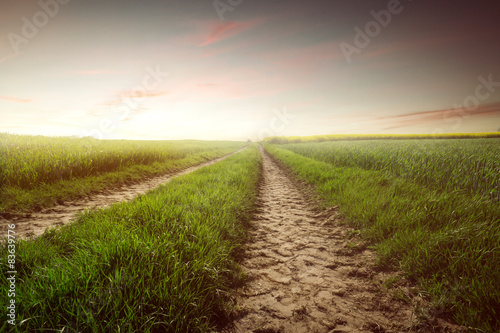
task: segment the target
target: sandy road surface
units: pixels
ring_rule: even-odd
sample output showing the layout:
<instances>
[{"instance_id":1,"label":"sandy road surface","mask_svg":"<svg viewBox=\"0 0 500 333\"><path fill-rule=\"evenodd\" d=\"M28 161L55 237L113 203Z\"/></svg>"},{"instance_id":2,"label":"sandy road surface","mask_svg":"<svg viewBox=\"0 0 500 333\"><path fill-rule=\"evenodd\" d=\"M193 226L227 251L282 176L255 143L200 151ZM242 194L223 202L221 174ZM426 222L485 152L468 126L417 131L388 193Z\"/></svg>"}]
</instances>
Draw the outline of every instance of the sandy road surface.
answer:
<instances>
[{"instance_id":1,"label":"sandy road surface","mask_svg":"<svg viewBox=\"0 0 500 333\"><path fill-rule=\"evenodd\" d=\"M278 332L375 332L408 332L414 318L411 306L395 299L375 281L382 279L385 273L376 272L371 269L375 259L373 252L362 248L356 250L348 238L350 229L337 223L339 217L335 208L319 213L313 209L296 184L267 154L263 152L263 180L261 184L258 211L252 225L252 240L247 246L242 264L250 279L248 286L237 292L236 301L237 307L235 324L226 330L233 332L273 333Z\"/></svg>"},{"instance_id":2,"label":"sandy road surface","mask_svg":"<svg viewBox=\"0 0 500 333\"><path fill-rule=\"evenodd\" d=\"M137 195L142 194L176 177L187 174L201 168L218 162L245 149L245 147L237 151L219 158L202 163L195 166L189 167L179 172L151 178L142 182L130 185L124 185L120 187L107 190L97 194L92 194L83 199L65 202L63 204L54 206L37 213L28 214L6 218L0 218L1 235L7 235L7 224L15 223L16 238L26 238L41 235L47 228L59 225L63 225L69 223L74 217L76 213L90 208L105 207L117 202L130 200Z\"/></svg>"}]
</instances>

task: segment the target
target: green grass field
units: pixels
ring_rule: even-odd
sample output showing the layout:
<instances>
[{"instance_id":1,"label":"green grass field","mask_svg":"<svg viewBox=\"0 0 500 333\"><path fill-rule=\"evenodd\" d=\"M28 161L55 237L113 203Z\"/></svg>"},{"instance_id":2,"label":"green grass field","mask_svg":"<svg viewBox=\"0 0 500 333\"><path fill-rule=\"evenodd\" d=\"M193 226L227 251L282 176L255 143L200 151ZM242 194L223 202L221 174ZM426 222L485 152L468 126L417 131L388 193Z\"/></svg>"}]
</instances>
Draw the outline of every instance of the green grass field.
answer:
<instances>
[{"instance_id":1,"label":"green grass field","mask_svg":"<svg viewBox=\"0 0 500 333\"><path fill-rule=\"evenodd\" d=\"M406 140L413 139L411 140L430 139L463 139L486 138L500 138L500 132L487 132L485 133L454 133L432 134L340 134L324 135L302 136L274 136L265 138L264 141L268 143L275 144L299 143L333 141L344 141L367 140Z\"/></svg>"},{"instance_id":2,"label":"green grass field","mask_svg":"<svg viewBox=\"0 0 500 333\"><path fill-rule=\"evenodd\" d=\"M500 209L498 193L500 183L500 139L495 139L470 140L420 141L368 141L311 143L276 145L267 144L266 149L301 178L314 185L326 206L338 205L353 227L360 229L365 238L377 249L380 256L380 267L389 266L403 270L410 279L419 283L434 304L434 313L448 314L460 323L490 332L496 332L500 327L500 289L497 284L500 279Z\"/></svg>"},{"instance_id":3,"label":"green grass field","mask_svg":"<svg viewBox=\"0 0 500 333\"><path fill-rule=\"evenodd\" d=\"M216 141L138 141L116 140L98 140L91 138L80 138L9 135L0 133L0 213L35 210L53 205L58 201L78 198L110 187L153 176L176 171L232 152L248 144L244 142Z\"/></svg>"},{"instance_id":4,"label":"green grass field","mask_svg":"<svg viewBox=\"0 0 500 333\"><path fill-rule=\"evenodd\" d=\"M345 141L314 143L286 144L279 147L301 155L325 162L336 167L357 167L367 170L384 171L394 176L402 178L439 191L456 192L466 195L479 195L490 199L493 204L500 203L500 139L450 140L379 140Z\"/></svg>"},{"instance_id":5,"label":"green grass field","mask_svg":"<svg viewBox=\"0 0 500 333\"><path fill-rule=\"evenodd\" d=\"M233 287L243 280L234 258L246 234L245 227L257 193L261 161L257 146L253 146L223 161L177 178L130 202L117 204L108 208L85 212L73 223L57 231L51 231L32 241L16 241L16 277L17 331L22 332L49 331L112 332L205 332L226 316L229 296ZM0 289L7 290L7 261L2 261ZM5 320L0 330L6 332L10 326ZM7 304L7 293L1 293L2 304ZM6 307L2 306L1 317L6 318Z\"/></svg>"},{"instance_id":6,"label":"green grass field","mask_svg":"<svg viewBox=\"0 0 500 333\"><path fill-rule=\"evenodd\" d=\"M16 329L20 332L52 331L111 332L209 332L225 321L231 310L230 294L246 280L237 263L238 254L247 236L247 228L258 192L262 160L254 143L248 148L218 163L177 178L131 201L81 213L75 222L31 240L16 240ZM359 231L366 243L378 251L380 268L402 270L407 278L418 284L431 307L417 313L423 321L435 315L444 315L479 332L498 332L500 328L500 203L500 138L422 140L386 139L367 140L363 137L349 141L294 139L297 143L263 144L265 149L300 178L313 185L318 193L319 204L326 207L337 206L348 223ZM52 205L55 201L69 199L153 175L171 172L227 154L245 146L247 142L159 141L101 141L92 139L50 138L1 134L0 213L30 210ZM9 261L1 260L0 290L8 290ZM2 242L2 260L7 258L8 242ZM2 320L0 331L8 331L11 325ZM0 297L2 304L10 300L6 291ZM6 318L6 307L2 306L1 317Z\"/></svg>"}]
</instances>

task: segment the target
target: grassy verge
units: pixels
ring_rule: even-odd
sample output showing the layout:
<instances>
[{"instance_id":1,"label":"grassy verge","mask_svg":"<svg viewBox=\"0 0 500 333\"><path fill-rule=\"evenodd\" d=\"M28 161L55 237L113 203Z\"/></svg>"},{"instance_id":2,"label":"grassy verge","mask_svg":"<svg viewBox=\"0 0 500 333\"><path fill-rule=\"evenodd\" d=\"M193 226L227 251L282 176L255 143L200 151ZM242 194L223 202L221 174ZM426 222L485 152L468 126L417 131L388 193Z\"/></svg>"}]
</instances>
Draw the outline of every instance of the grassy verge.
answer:
<instances>
[{"instance_id":1,"label":"grassy verge","mask_svg":"<svg viewBox=\"0 0 500 333\"><path fill-rule=\"evenodd\" d=\"M47 154L48 158L44 166L46 173L44 180L37 180L33 186L21 186L11 180L11 186L5 181L0 188L0 213L16 213L37 210L52 206L58 202L81 198L91 193L95 193L108 188L142 180L146 178L174 172L213 159L223 156L243 147L247 143L241 142L198 142L194 144L190 142L166 142L167 147L162 149L170 153L156 161L151 161L146 164L131 164L141 162L137 160L132 160L127 163L108 170L94 171L93 166L88 166L88 174L81 172L81 176L71 175L72 170L81 169L83 162L74 162L65 168L70 171L62 172L56 168L51 168L49 164L59 162L56 157L52 158ZM120 152L126 155L125 151L119 151L128 145L125 141L121 146L117 146L113 152L113 158L120 160ZM99 143L93 143L97 145L90 151L99 151ZM31 159L26 154L15 157L20 159L24 158ZM100 157L102 163L111 157L105 156ZM145 151L135 151L137 155L146 155ZM10 178L4 175L6 179L18 178L16 173ZM154 147L158 153L162 152L161 147ZM31 170L35 174L42 174L35 170ZM12 160L7 163L14 164Z\"/></svg>"},{"instance_id":2,"label":"grassy verge","mask_svg":"<svg viewBox=\"0 0 500 333\"><path fill-rule=\"evenodd\" d=\"M26 241L18 240L16 244L16 292L15 298L17 326L13 327L6 322L6 307L2 305L0 330L26 332L46 331L111 332L206 332L224 317L231 288L242 279L234 258L246 234L245 227L257 193L261 161L257 146L253 146L223 161L178 178L129 202L116 204L106 209L89 211L81 215L75 222L56 231L47 232L37 239ZM7 290L8 264L1 261L0 290ZM2 304L8 304L7 293L1 293Z\"/></svg>"},{"instance_id":3,"label":"grassy verge","mask_svg":"<svg viewBox=\"0 0 500 333\"><path fill-rule=\"evenodd\" d=\"M402 269L410 279L417 281L433 301L433 313L427 313L428 316L439 314L452 316L459 323L476 328L483 332L497 332L500 328L500 290L497 285L500 280L500 267L497 262L500 255L500 206L491 204L488 198L464 196L458 193L433 190L410 180L379 171L365 170L358 167L338 167L267 144L266 149L301 178L314 185L324 204L329 206L338 205L353 226L362 230L363 235L374 244L380 256L380 265L387 265Z\"/></svg>"}]
</instances>

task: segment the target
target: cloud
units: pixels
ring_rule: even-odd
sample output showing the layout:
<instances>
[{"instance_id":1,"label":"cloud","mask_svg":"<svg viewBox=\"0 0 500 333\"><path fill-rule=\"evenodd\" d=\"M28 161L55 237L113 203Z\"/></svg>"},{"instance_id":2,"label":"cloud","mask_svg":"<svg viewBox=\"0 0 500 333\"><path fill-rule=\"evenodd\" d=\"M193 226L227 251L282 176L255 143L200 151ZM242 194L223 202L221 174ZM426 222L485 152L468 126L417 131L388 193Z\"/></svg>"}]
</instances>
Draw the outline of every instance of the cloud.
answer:
<instances>
[{"instance_id":1,"label":"cloud","mask_svg":"<svg viewBox=\"0 0 500 333\"><path fill-rule=\"evenodd\" d=\"M324 70L325 66L331 66L332 63L339 60L344 61L344 56L339 49L336 42L328 41L329 42L317 43L312 45L308 45L282 50L267 53L262 56L274 66L278 66L284 70L288 71L293 70L297 72L312 72Z\"/></svg>"},{"instance_id":2,"label":"cloud","mask_svg":"<svg viewBox=\"0 0 500 333\"><path fill-rule=\"evenodd\" d=\"M207 46L211 44L216 43L222 40L236 35L260 23L263 20L249 20L251 21L237 22L230 22L222 23L218 21L212 22L209 23L211 32L199 46Z\"/></svg>"},{"instance_id":3,"label":"cloud","mask_svg":"<svg viewBox=\"0 0 500 333\"><path fill-rule=\"evenodd\" d=\"M22 53L15 53L11 54L11 55L0 58L0 64L7 61L15 58L19 56Z\"/></svg>"},{"instance_id":4,"label":"cloud","mask_svg":"<svg viewBox=\"0 0 500 333\"><path fill-rule=\"evenodd\" d=\"M391 129L414 126L420 124L436 121L453 122L453 120L458 118L481 117L491 116L500 117L500 103L493 103L495 104L484 105L472 110L468 110L464 108L439 110L418 112L393 116L381 117L374 119L381 122L387 126L383 129Z\"/></svg>"},{"instance_id":5,"label":"cloud","mask_svg":"<svg viewBox=\"0 0 500 333\"><path fill-rule=\"evenodd\" d=\"M156 92L146 92L145 94L137 92L135 92L132 94L129 93L129 96L133 98L138 98L143 97L147 98L164 96L170 94L170 91L158 91Z\"/></svg>"},{"instance_id":6,"label":"cloud","mask_svg":"<svg viewBox=\"0 0 500 333\"><path fill-rule=\"evenodd\" d=\"M80 70L72 73L72 74L81 75L101 75L112 74L116 74L117 72L109 70Z\"/></svg>"},{"instance_id":7,"label":"cloud","mask_svg":"<svg viewBox=\"0 0 500 333\"><path fill-rule=\"evenodd\" d=\"M32 99L16 98L17 97L5 96L0 96L0 99L9 101L17 103L31 103L32 101Z\"/></svg>"},{"instance_id":8,"label":"cloud","mask_svg":"<svg viewBox=\"0 0 500 333\"><path fill-rule=\"evenodd\" d=\"M87 111L87 115L94 117L101 117L109 115L109 111L118 106L117 111L122 111L118 113L124 113L128 114L128 117L121 120L126 121L132 120L131 116L134 116L149 111L150 108L144 99L164 96L170 94L170 91L150 91L128 90L117 93L113 98L98 105L96 105ZM125 108L121 109L122 104L126 106ZM127 106L129 111L127 113L123 110L127 110Z\"/></svg>"},{"instance_id":9,"label":"cloud","mask_svg":"<svg viewBox=\"0 0 500 333\"><path fill-rule=\"evenodd\" d=\"M151 98L163 96L170 94L170 91L154 91L132 90L127 90L119 93L114 98L107 102L103 103L105 105L117 105L122 103L130 99L147 98Z\"/></svg>"},{"instance_id":10,"label":"cloud","mask_svg":"<svg viewBox=\"0 0 500 333\"><path fill-rule=\"evenodd\" d=\"M214 83L198 83L197 86L204 88L216 87L221 85L222 84Z\"/></svg>"}]
</instances>

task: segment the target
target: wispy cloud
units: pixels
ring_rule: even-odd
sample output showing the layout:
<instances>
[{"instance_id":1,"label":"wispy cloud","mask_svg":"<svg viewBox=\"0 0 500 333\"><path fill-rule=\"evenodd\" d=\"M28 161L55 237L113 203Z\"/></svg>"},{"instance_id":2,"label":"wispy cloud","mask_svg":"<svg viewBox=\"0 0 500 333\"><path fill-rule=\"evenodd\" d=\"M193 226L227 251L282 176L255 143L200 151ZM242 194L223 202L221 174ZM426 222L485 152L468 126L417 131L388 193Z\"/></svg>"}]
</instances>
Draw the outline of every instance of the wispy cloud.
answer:
<instances>
[{"instance_id":1,"label":"wispy cloud","mask_svg":"<svg viewBox=\"0 0 500 333\"><path fill-rule=\"evenodd\" d=\"M127 91L123 91L117 94L117 96L111 99L111 100L102 104L107 105L116 105L121 103L127 100L127 99L150 98L158 97L163 96L170 94L170 91L148 91L144 92L144 91L133 90L129 90Z\"/></svg>"},{"instance_id":2,"label":"wispy cloud","mask_svg":"<svg viewBox=\"0 0 500 333\"><path fill-rule=\"evenodd\" d=\"M79 70L72 73L72 74L79 75L101 75L116 74L117 72L109 70L103 70L100 69L96 70Z\"/></svg>"},{"instance_id":3,"label":"wispy cloud","mask_svg":"<svg viewBox=\"0 0 500 333\"><path fill-rule=\"evenodd\" d=\"M14 53L8 56L5 56L1 58L0 59L0 64L12 59L13 59L19 56L21 54L19 53Z\"/></svg>"},{"instance_id":4,"label":"wispy cloud","mask_svg":"<svg viewBox=\"0 0 500 333\"><path fill-rule=\"evenodd\" d=\"M264 59L270 61L273 65L278 66L287 71L294 70L301 72L314 72L325 68L325 66L331 66L334 61L344 61L344 56L340 51L336 42L329 41L311 45L307 45L284 50L275 51L263 54Z\"/></svg>"},{"instance_id":5,"label":"wispy cloud","mask_svg":"<svg viewBox=\"0 0 500 333\"><path fill-rule=\"evenodd\" d=\"M474 110L460 109L449 109L429 111L417 112L399 115L375 118L376 121L382 122L388 126L384 129L392 129L412 126L435 121L443 121L458 117L462 117L466 118L468 117L491 116L500 116L500 102L492 104L481 106Z\"/></svg>"},{"instance_id":6,"label":"wispy cloud","mask_svg":"<svg viewBox=\"0 0 500 333\"><path fill-rule=\"evenodd\" d=\"M10 96L0 96L0 99L9 101L17 103L31 103L32 101L32 99L18 98Z\"/></svg>"},{"instance_id":7,"label":"wispy cloud","mask_svg":"<svg viewBox=\"0 0 500 333\"><path fill-rule=\"evenodd\" d=\"M196 84L200 87L205 87L207 88L212 87L216 87L221 85L217 83L198 83L200 84Z\"/></svg>"},{"instance_id":8,"label":"wispy cloud","mask_svg":"<svg viewBox=\"0 0 500 333\"><path fill-rule=\"evenodd\" d=\"M259 24L263 20L257 19L248 21L240 22L230 22L222 23L218 21L211 22L209 23L210 27L207 29L211 31L205 39L199 46L206 46L234 36Z\"/></svg>"},{"instance_id":9,"label":"wispy cloud","mask_svg":"<svg viewBox=\"0 0 500 333\"><path fill-rule=\"evenodd\" d=\"M127 121L131 119L130 115L131 116L140 114L148 111L150 108L144 99L151 98L159 97L168 95L172 92L168 91L156 91L146 92L133 90L131 91L123 91L115 95L115 97L111 98L107 101L95 106L86 113L93 117L101 117L109 114L109 110L113 108L122 104L126 105L130 107L130 111L128 113L129 117L128 117L122 121Z\"/></svg>"}]
</instances>

